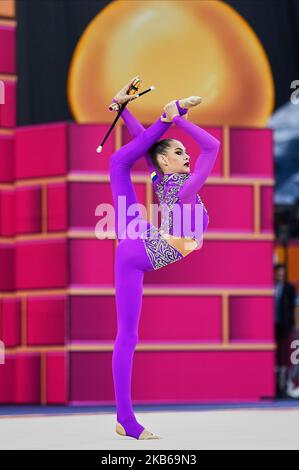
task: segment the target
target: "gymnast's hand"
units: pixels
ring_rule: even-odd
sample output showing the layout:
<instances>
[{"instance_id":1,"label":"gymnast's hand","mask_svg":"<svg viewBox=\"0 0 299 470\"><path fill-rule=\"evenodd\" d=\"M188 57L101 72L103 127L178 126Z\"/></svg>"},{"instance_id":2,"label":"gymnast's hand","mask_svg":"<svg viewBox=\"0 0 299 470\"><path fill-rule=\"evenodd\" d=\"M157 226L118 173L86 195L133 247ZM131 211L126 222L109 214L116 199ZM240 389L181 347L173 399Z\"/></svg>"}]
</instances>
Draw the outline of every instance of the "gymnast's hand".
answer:
<instances>
[{"instance_id":1,"label":"gymnast's hand","mask_svg":"<svg viewBox=\"0 0 299 470\"><path fill-rule=\"evenodd\" d=\"M164 122L171 122L174 116L180 116L180 114L176 105L176 100L174 100L170 102L163 108L165 112L166 116L167 117L163 117L162 115L161 120ZM182 116L183 118L187 119L187 114L186 114Z\"/></svg>"},{"instance_id":2,"label":"gymnast's hand","mask_svg":"<svg viewBox=\"0 0 299 470\"><path fill-rule=\"evenodd\" d=\"M139 80L140 76L138 75L133 78L116 94L114 98L118 103L122 104L128 101L134 100L137 96L135 95L128 95L127 93L130 86L134 80L138 78Z\"/></svg>"}]
</instances>

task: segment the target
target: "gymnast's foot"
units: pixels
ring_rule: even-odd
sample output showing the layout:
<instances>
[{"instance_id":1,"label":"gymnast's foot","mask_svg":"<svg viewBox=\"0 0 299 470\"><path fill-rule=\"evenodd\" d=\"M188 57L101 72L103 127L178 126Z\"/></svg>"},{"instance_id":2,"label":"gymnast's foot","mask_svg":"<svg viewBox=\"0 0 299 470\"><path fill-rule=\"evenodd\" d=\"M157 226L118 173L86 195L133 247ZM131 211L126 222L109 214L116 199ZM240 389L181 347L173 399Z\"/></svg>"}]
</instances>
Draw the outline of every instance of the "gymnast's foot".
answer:
<instances>
[{"instance_id":1,"label":"gymnast's foot","mask_svg":"<svg viewBox=\"0 0 299 470\"><path fill-rule=\"evenodd\" d=\"M160 439L160 437L156 435L144 428L136 422L136 423L127 426L128 429L126 433L126 431L124 427L117 421L116 422L116 433L122 436L128 436L140 440ZM140 434L140 430L143 428L142 432Z\"/></svg>"},{"instance_id":2,"label":"gymnast's foot","mask_svg":"<svg viewBox=\"0 0 299 470\"><path fill-rule=\"evenodd\" d=\"M197 96L190 96L190 97L179 100L173 101L167 104L164 108L164 111L167 106L175 103L180 116L185 119L187 119L188 113L189 108L196 106L201 103L202 99L201 97ZM164 113L161 117L162 122L172 122L172 120L170 116L169 117L165 111Z\"/></svg>"},{"instance_id":3,"label":"gymnast's foot","mask_svg":"<svg viewBox=\"0 0 299 470\"><path fill-rule=\"evenodd\" d=\"M184 109L188 109L192 107L196 106L202 102L202 98L198 96L190 96L190 97L179 100L179 106Z\"/></svg>"}]
</instances>

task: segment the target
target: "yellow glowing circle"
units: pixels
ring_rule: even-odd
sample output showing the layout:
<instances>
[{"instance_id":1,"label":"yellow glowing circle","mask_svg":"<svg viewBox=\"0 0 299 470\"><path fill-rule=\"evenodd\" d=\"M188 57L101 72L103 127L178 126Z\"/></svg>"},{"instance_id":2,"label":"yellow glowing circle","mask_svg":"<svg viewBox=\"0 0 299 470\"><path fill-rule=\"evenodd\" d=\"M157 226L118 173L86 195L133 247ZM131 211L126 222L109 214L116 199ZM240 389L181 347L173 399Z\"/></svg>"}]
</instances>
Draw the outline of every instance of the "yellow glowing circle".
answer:
<instances>
[{"instance_id":1,"label":"yellow glowing circle","mask_svg":"<svg viewBox=\"0 0 299 470\"><path fill-rule=\"evenodd\" d=\"M130 106L137 118L144 122L151 122L157 119L168 101L192 95L203 96L202 104L190 111L190 118L202 124L225 125L264 126L273 109L274 101L274 84L267 56L257 36L245 20L231 7L220 1L175 0L157 1L120 0L112 2L93 19L83 33L75 49L71 63L67 85L68 99L75 120L82 123L111 122L111 115L108 106L116 92L135 75L140 74L143 89L155 84L156 90L135 101Z\"/></svg>"}]
</instances>

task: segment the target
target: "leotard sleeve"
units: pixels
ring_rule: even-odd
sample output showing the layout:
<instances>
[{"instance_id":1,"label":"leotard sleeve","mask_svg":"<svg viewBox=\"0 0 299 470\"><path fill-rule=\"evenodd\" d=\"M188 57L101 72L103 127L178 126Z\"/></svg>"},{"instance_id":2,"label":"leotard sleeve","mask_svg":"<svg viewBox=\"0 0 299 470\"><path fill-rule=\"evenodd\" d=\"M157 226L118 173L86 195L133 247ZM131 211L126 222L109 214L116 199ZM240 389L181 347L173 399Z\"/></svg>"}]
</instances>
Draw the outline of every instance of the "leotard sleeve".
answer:
<instances>
[{"instance_id":1,"label":"leotard sleeve","mask_svg":"<svg viewBox=\"0 0 299 470\"><path fill-rule=\"evenodd\" d=\"M121 117L128 130L130 134L133 138L145 131L144 127L135 117L128 109L128 107L126 107L123 111L121 115ZM151 174L155 171L157 171L156 167L153 165L150 156L147 152L145 152L145 156L149 173ZM113 99L114 102L117 102L117 100Z\"/></svg>"},{"instance_id":2,"label":"leotard sleeve","mask_svg":"<svg viewBox=\"0 0 299 470\"><path fill-rule=\"evenodd\" d=\"M220 145L220 141L205 130L191 122L184 119L178 115L173 118L175 125L183 129L187 133L194 138L194 139L200 147L202 151L196 160L194 169L190 177L189 177L181 188L178 194L179 199L183 202L190 202L204 184L211 172L215 163Z\"/></svg>"}]
</instances>

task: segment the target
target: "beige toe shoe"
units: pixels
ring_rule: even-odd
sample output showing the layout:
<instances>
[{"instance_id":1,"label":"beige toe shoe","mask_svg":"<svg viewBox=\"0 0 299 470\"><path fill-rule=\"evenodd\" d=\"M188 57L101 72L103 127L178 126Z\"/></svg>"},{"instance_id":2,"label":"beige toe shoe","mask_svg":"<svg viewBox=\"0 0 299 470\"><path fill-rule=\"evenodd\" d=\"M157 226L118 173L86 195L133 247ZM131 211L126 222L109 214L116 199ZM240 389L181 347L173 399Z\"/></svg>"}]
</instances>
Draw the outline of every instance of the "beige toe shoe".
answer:
<instances>
[{"instance_id":1,"label":"beige toe shoe","mask_svg":"<svg viewBox=\"0 0 299 470\"><path fill-rule=\"evenodd\" d=\"M179 105L183 108L190 108L196 106L202 102L202 97L196 96L190 96L190 97L179 100Z\"/></svg>"}]
</instances>

